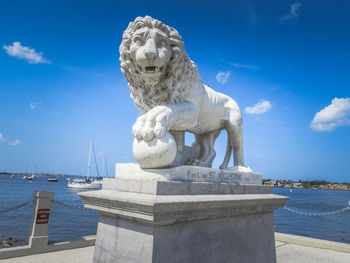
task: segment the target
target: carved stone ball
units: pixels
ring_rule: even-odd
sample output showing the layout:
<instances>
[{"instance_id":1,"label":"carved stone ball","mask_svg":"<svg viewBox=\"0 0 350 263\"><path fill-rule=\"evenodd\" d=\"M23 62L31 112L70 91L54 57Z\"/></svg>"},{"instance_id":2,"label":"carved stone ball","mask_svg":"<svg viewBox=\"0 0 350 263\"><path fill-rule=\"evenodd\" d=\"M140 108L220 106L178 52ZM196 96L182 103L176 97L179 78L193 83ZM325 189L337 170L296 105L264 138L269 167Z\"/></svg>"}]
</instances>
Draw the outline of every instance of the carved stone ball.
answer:
<instances>
[{"instance_id":1,"label":"carved stone ball","mask_svg":"<svg viewBox=\"0 0 350 263\"><path fill-rule=\"evenodd\" d=\"M139 164L141 168L157 168L169 166L175 159L177 152L177 148L175 140L172 135L168 132L166 132L165 136L161 138L156 138L156 137L149 141L140 140L135 137L133 144L133 151L134 157Z\"/></svg>"}]
</instances>

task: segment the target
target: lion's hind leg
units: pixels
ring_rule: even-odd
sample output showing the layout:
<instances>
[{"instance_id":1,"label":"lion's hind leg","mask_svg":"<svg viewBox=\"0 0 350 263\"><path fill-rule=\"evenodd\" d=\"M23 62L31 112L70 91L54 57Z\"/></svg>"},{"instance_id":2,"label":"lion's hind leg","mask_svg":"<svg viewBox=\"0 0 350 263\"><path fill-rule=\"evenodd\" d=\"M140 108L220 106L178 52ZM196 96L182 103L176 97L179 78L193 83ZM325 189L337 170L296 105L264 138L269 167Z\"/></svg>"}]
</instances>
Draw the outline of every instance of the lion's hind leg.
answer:
<instances>
[{"instance_id":1,"label":"lion's hind leg","mask_svg":"<svg viewBox=\"0 0 350 263\"><path fill-rule=\"evenodd\" d=\"M230 160L232 151L232 146L230 140L230 138L227 134L227 146L225 155L223 163L220 165L219 169L226 169Z\"/></svg>"},{"instance_id":2,"label":"lion's hind leg","mask_svg":"<svg viewBox=\"0 0 350 263\"><path fill-rule=\"evenodd\" d=\"M196 142L200 144L201 148L201 153L198 159L194 160L193 165L205 167L211 167L214 159L216 155L214 148L215 141L219 135L221 131L222 130L216 130L214 131L201 134L195 136L196 138Z\"/></svg>"},{"instance_id":3,"label":"lion's hind leg","mask_svg":"<svg viewBox=\"0 0 350 263\"><path fill-rule=\"evenodd\" d=\"M227 121L225 127L227 132L229 146L227 148L225 159L223 164L227 166L228 163L230 158L231 153L231 149L233 149L234 157L234 166L244 166L243 144L243 129L242 120L240 117L240 119L232 121L232 120ZM229 155L228 153L229 150Z\"/></svg>"}]
</instances>

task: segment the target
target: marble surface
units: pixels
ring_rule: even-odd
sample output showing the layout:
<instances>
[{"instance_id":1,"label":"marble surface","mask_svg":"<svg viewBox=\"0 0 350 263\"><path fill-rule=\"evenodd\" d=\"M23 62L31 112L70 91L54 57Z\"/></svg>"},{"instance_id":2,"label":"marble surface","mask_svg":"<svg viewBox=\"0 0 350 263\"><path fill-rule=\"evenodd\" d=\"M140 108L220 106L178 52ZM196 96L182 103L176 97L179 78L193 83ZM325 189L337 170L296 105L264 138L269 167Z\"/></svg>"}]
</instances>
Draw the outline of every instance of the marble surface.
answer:
<instances>
[{"instance_id":1,"label":"marble surface","mask_svg":"<svg viewBox=\"0 0 350 263\"><path fill-rule=\"evenodd\" d=\"M274 209L283 207L285 203L289 198L272 194L228 194L206 195L157 195L126 192L111 190L100 190L98 191L90 191L77 193L84 201L85 207L96 210L100 213L114 214L121 218L138 221L155 225L163 225L191 221L212 219L224 217L232 217L258 213L265 213L272 212Z\"/></svg>"},{"instance_id":2,"label":"marble surface","mask_svg":"<svg viewBox=\"0 0 350 263\"><path fill-rule=\"evenodd\" d=\"M104 190L79 192L86 207L97 210L100 215L93 263L120 262L171 262L232 262L249 263L253 262L272 263L276 262L274 243L273 216L273 210L282 207L288 198L271 194L194 194L162 195L147 193L130 192L118 190ZM172 187L182 187L175 183Z\"/></svg>"},{"instance_id":3,"label":"marble surface","mask_svg":"<svg viewBox=\"0 0 350 263\"><path fill-rule=\"evenodd\" d=\"M220 168L226 168L231 158L232 153L234 153L234 166L244 166L242 130L243 125L241 113L238 105L233 99L226 95L215 91L202 83L198 70L195 64L189 57L184 47L184 43L177 30L150 16L137 18L129 24L123 35L123 39L119 49L120 55L121 70L127 81L131 96L137 108L141 111L142 115L138 117L132 129L133 133L137 140L150 141L155 138L159 139L164 137L167 132L171 133L175 139L177 147L177 153L173 164L178 165L188 164L194 166L211 167L216 154L214 147L215 141L224 129L228 135L226 154ZM190 146L185 146L184 132L192 132L195 136L195 143ZM155 157L153 168L165 166L161 163L158 167ZM140 153L134 150L135 158Z\"/></svg>"},{"instance_id":4,"label":"marble surface","mask_svg":"<svg viewBox=\"0 0 350 263\"><path fill-rule=\"evenodd\" d=\"M93 262L98 263L129 262L156 263L192 263L196 262L207 263L227 263L231 262L248 263L258 262L261 263L276 263L275 245L272 221L273 214L271 212L262 215L254 214L239 217L221 218L213 220L199 221L194 221L186 223L173 224L157 227L102 214L100 219L95 246Z\"/></svg>"},{"instance_id":5,"label":"marble surface","mask_svg":"<svg viewBox=\"0 0 350 263\"><path fill-rule=\"evenodd\" d=\"M116 164L116 177L104 180L102 190L82 192L78 193L84 202L85 207L96 210L100 214L93 263L122 262L160 262L231 262L234 258L236 262L245 263L258 262L267 263L276 263L276 258L274 243L273 214L274 209L283 207L285 203L289 198L272 194L271 187L261 185L261 175L255 174L246 169L228 170L222 170L202 167L186 166L162 169L141 169L138 164ZM239 182L250 182L245 184Z\"/></svg>"},{"instance_id":6,"label":"marble surface","mask_svg":"<svg viewBox=\"0 0 350 263\"><path fill-rule=\"evenodd\" d=\"M175 181L137 180L128 179L110 178L104 178L102 184L102 190L112 190L125 192L140 193L159 195L206 195L210 194L214 195L219 194L272 194L272 187L268 186L251 184L217 183L213 182L201 182L179 181Z\"/></svg>"},{"instance_id":7,"label":"marble surface","mask_svg":"<svg viewBox=\"0 0 350 263\"><path fill-rule=\"evenodd\" d=\"M142 169L138 164L132 163L122 163L120 164L116 163L116 178L123 179L139 180L143 181L147 180L170 181L179 181L202 182L230 183L239 184L262 184L262 178L261 174L254 173L244 169L238 169L234 170L226 169L227 170L202 167L188 166L185 165L171 168L153 169Z\"/></svg>"},{"instance_id":8,"label":"marble surface","mask_svg":"<svg viewBox=\"0 0 350 263\"><path fill-rule=\"evenodd\" d=\"M177 148L175 140L171 134L167 132L164 137L160 138L154 138L148 142L144 140L135 138L133 144L133 153L136 160L139 164L141 168L159 168L168 166L172 164L175 159L177 151Z\"/></svg>"}]
</instances>

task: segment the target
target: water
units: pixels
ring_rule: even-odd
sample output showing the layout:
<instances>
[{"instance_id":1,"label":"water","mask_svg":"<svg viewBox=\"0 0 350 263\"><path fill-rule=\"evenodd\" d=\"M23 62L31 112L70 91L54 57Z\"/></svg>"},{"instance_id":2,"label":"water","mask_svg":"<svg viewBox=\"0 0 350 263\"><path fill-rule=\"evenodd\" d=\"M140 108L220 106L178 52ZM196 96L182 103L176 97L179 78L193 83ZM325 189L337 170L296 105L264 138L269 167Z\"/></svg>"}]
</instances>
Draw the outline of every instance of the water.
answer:
<instances>
[{"instance_id":1,"label":"water","mask_svg":"<svg viewBox=\"0 0 350 263\"><path fill-rule=\"evenodd\" d=\"M284 209L276 209L274 215L274 221L276 233L277 232L292 234L346 243L350 243L350 211L348 210L342 213L329 216L314 217L299 215L292 213ZM292 193L290 188L273 188L273 193L290 197L290 199L287 203L286 206L292 209L315 213L335 211L343 208L347 206L350 199L350 191L334 190L304 189L292 189Z\"/></svg>"},{"instance_id":2,"label":"water","mask_svg":"<svg viewBox=\"0 0 350 263\"><path fill-rule=\"evenodd\" d=\"M83 203L77 192L85 190L68 189L66 178L59 178L57 182L48 182L46 177L40 177L36 180L30 181L24 180L19 176L12 178L10 176L0 175L0 211L1 211L33 199L33 191L37 190L46 191L51 191L55 192L53 199L59 200L70 204L83 207ZM89 235L95 235L97 230L98 213L94 211L83 211L67 208L53 203L51 210L49 229L49 242L58 242L78 239L82 236ZM29 235L32 211L32 206L27 206L4 214L0 214L0 241L10 237L27 240Z\"/></svg>"},{"instance_id":3,"label":"water","mask_svg":"<svg viewBox=\"0 0 350 263\"><path fill-rule=\"evenodd\" d=\"M308 217L291 213L284 209L277 209L275 212L275 230L279 232L341 242L350 243L350 210L344 213L323 217ZM83 203L77 194L78 190L67 188L67 181L61 177L57 183L52 183L48 182L46 177L39 177L39 179L31 182L23 179L17 176L14 179L9 176L0 175L0 211L1 211L33 199L33 191L38 190L55 191L54 199L62 201L74 205L83 207ZM82 211L68 208L53 204L49 227L49 238L50 242L58 242L78 239L82 236L96 234L98 218L98 214L93 211ZM287 202L287 206L291 208L308 212L326 212L341 209L348 205L350 198L350 191L325 190L293 189L291 193L289 188L274 188L273 193L290 197L292 199ZM4 214L0 214L0 240L7 239L10 237L24 239L28 239L32 211L32 207L24 207L17 210Z\"/></svg>"}]
</instances>

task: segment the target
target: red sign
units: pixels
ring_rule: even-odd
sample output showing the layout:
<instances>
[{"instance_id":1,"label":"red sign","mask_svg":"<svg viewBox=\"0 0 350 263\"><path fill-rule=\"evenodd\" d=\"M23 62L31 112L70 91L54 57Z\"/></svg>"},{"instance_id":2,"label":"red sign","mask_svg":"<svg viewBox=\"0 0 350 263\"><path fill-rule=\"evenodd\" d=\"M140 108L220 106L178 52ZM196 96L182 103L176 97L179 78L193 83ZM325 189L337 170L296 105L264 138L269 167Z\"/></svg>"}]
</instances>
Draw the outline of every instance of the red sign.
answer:
<instances>
[{"instance_id":1,"label":"red sign","mask_svg":"<svg viewBox=\"0 0 350 263\"><path fill-rule=\"evenodd\" d=\"M37 217L36 220L36 224L48 224L49 220L50 213L50 209L38 209Z\"/></svg>"}]
</instances>

